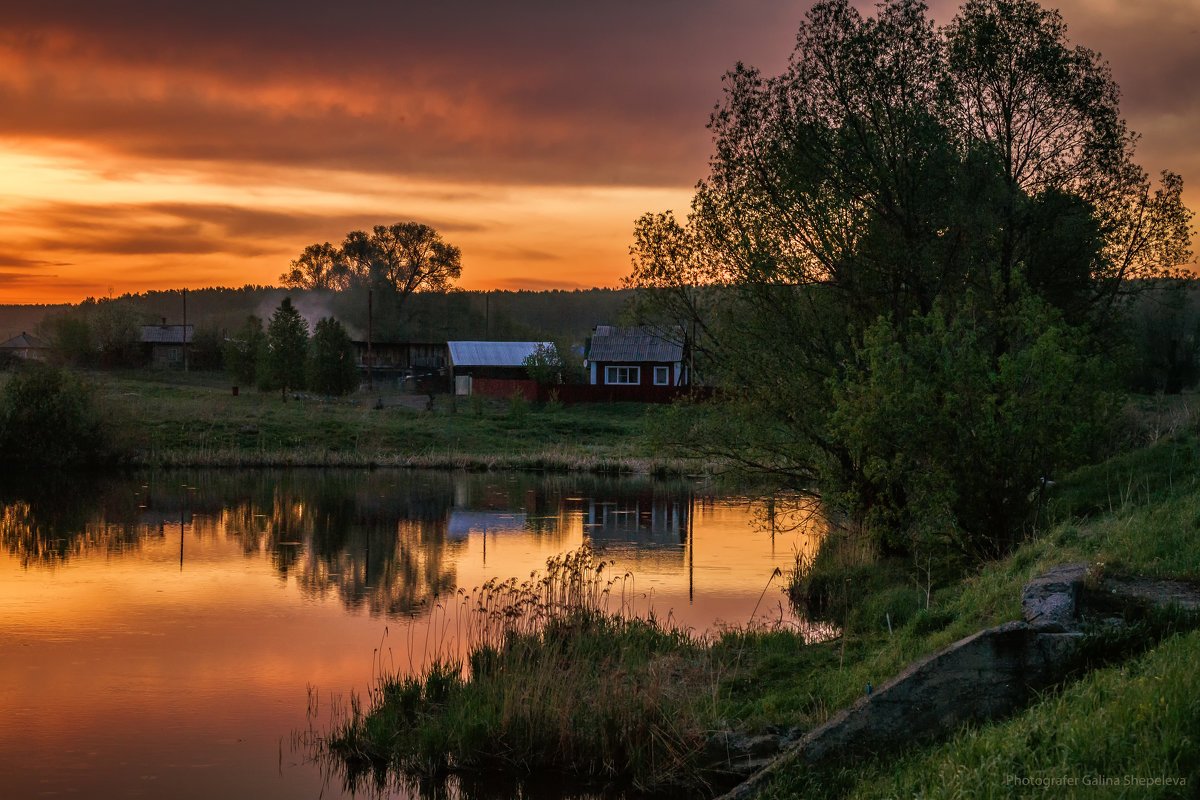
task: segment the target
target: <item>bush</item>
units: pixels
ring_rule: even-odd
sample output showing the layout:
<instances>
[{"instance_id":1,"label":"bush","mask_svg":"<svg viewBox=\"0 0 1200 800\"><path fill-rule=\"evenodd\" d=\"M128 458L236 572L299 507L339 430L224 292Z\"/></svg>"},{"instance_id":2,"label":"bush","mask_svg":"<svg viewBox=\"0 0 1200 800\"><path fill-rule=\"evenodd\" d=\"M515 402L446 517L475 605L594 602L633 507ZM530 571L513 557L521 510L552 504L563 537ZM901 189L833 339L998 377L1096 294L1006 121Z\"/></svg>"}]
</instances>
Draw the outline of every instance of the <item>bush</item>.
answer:
<instances>
[{"instance_id":1,"label":"bush","mask_svg":"<svg viewBox=\"0 0 1200 800\"><path fill-rule=\"evenodd\" d=\"M0 462L11 465L70 466L97 464L116 455L89 388L68 373L56 368L34 365L15 373L5 387L0 402Z\"/></svg>"}]
</instances>

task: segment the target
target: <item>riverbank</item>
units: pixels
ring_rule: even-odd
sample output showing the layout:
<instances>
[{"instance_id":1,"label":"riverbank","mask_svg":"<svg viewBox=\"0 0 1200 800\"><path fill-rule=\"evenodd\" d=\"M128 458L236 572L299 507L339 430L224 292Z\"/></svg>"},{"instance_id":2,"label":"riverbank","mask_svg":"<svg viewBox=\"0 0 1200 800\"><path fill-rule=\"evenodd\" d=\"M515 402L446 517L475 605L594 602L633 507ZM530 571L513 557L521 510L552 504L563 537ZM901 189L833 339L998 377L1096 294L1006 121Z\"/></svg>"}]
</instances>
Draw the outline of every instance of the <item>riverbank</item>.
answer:
<instances>
[{"instance_id":1,"label":"riverbank","mask_svg":"<svg viewBox=\"0 0 1200 800\"><path fill-rule=\"evenodd\" d=\"M139 373L96 372L87 376L131 465L155 467L248 467L265 466L364 467L411 467L492 470L498 469L676 476L704 473L704 464L661 455L649 437L657 407L638 404L553 405L536 406L523 401L405 394L395 390L361 391L346 399L329 399L300 394L284 400L277 394L243 388L236 396L223 374Z\"/></svg>"},{"instance_id":2,"label":"riverbank","mask_svg":"<svg viewBox=\"0 0 1200 800\"><path fill-rule=\"evenodd\" d=\"M1097 574L1200 580L1200 441L1189 431L1078 472L1059 483L1040 533L1009 555L958 581L925 583L917 572L882 562L826 565L857 570L860 591L834 614L841 634L825 642L783 630L731 631L712 637L682 636L668 626L567 617L567 623L523 631L510 647L471 660L464 680L451 670L382 682L373 708L341 730L338 747L350 764L428 769L433 776L461 768L505 770L511 775L555 770L592 784L618 785L656 793L715 794L735 781L734 762L760 763L772 751L812 729L903 670L906 665L976 631L1021 617L1020 590L1030 579L1059 563L1090 563ZM1125 659L1044 694L1015 717L968 730L944 743L819 769L796 766L779 772L765 790L764 797L1012 796L1016 781L1053 781L1068 794L1094 791L1096 775L1136 782L1160 776L1176 782L1157 785L1161 796L1187 796L1200 779L1188 749L1200 736L1200 710L1190 673L1200 654L1200 636L1180 628L1147 632L1144 641L1120 643ZM561 668L574 676L584 661L593 664L563 693L536 690L549 685L537 667L567 654ZM399 738L386 721L398 719L410 734ZM586 726L570 723L575 718L601 721ZM572 756L604 753L599 760Z\"/></svg>"}]
</instances>

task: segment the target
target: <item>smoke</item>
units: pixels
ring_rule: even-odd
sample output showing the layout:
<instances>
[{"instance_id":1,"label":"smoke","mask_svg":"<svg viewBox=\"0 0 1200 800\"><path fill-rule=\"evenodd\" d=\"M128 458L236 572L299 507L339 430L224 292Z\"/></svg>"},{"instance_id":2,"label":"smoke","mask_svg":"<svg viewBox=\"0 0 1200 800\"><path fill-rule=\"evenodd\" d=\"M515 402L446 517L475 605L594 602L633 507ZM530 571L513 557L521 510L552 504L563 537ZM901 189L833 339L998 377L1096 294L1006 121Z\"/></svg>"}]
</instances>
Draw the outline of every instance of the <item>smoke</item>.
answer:
<instances>
[{"instance_id":1,"label":"smoke","mask_svg":"<svg viewBox=\"0 0 1200 800\"><path fill-rule=\"evenodd\" d=\"M333 308L333 295L328 291L290 291L286 296L290 297L293 305L304 319L311 335L318 321L325 318L337 318ZM265 298L259 305L256 313L265 322L270 320L283 298ZM355 326L349 324L344 320L338 319L352 339L359 339L363 338Z\"/></svg>"}]
</instances>

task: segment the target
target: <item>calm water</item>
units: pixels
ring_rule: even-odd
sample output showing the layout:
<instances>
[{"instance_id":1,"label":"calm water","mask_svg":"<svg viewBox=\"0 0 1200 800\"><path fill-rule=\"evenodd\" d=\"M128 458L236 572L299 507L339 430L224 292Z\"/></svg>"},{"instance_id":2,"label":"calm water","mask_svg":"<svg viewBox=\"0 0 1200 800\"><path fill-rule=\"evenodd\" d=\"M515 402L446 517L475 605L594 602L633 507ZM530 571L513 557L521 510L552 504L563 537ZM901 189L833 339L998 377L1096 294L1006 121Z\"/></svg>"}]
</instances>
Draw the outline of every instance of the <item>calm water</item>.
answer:
<instances>
[{"instance_id":1,"label":"calm water","mask_svg":"<svg viewBox=\"0 0 1200 800\"><path fill-rule=\"evenodd\" d=\"M344 796L338 778L326 779L294 739L309 726L313 698L318 728L351 691L364 693L377 670L377 651L392 668L415 666L446 636L428 621L437 596L496 577L526 577L552 556L590 542L600 555L633 573L636 593L659 613L699 630L746 622L755 614L794 623L783 596L773 570L790 568L797 550L813 546L803 529L772 533L760 506L682 483L520 475L399 472L166 472L93 482L2 479L0 495L0 797L295 798Z\"/></svg>"}]
</instances>

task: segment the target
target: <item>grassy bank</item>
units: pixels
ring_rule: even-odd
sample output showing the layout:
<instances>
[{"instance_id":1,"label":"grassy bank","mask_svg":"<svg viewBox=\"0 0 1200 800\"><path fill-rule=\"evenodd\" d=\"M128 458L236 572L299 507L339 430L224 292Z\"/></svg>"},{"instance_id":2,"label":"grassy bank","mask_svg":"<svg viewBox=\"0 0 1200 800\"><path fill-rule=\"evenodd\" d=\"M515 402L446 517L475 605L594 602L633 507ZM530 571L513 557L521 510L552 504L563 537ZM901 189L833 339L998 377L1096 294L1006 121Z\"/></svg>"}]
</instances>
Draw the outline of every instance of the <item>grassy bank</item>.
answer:
<instances>
[{"instance_id":1,"label":"grassy bank","mask_svg":"<svg viewBox=\"0 0 1200 800\"><path fill-rule=\"evenodd\" d=\"M117 433L117 438L132 463L149 466L392 466L687 474L698 470L697 465L658 456L647 438L647 429L656 408L635 404L538 407L524 402L439 396L429 405L426 396L387 391L365 392L337 400L303 396L282 400L279 394L245 390L235 396L223 375L136 372L124 374L95 373L88 376Z\"/></svg>"},{"instance_id":2,"label":"grassy bank","mask_svg":"<svg viewBox=\"0 0 1200 800\"><path fill-rule=\"evenodd\" d=\"M1186 432L1078 472L1057 485L1040 534L1010 554L969 576L940 585L912 565L847 560L825 565L827 581L853 587L835 614L843 635L830 641L808 643L788 631L729 632L700 639L650 621L616 617L593 605L483 640L462 671L453 663L417 676L390 676L382 682L370 709L342 730L338 750L358 769L400 768L436 775L455 770L494 770L517 776L555 771L578 779L695 795L715 792L728 784L714 733L730 729L743 736L812 728L862 695L868 683L880 686L911 662L981 628L1019 617L1020 588L1032 577L1059 562L1086 561L1107 572L1200 580L1200 443L1193 432ZM946 744L892 758L817 771L796 768L777 777L769 797L1013 796L1036 790L1012 781L1072 775L1079 785L1059 784L1052 790L1089 796L1097 787L1081 783L1094 775L1133 775L1131 786L1104 788L1111 797L1145 792L1135 776L1186 778L1189 784L1151 787L1159 796L1190 796L1200 776L1185 757L1200 739L1200 707L1191 668L1200 658L1200 636L1168 625L1122 645L1122 655L1142 652L1050 693L1015 719L964 732ZM493 608L533 609L537 602L517 599Z\"/></svg>"}]
</instances>

